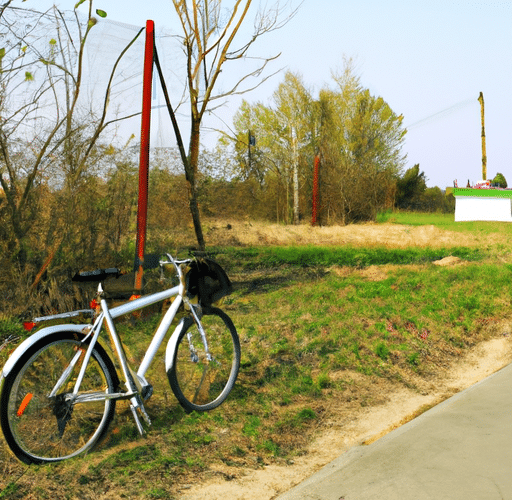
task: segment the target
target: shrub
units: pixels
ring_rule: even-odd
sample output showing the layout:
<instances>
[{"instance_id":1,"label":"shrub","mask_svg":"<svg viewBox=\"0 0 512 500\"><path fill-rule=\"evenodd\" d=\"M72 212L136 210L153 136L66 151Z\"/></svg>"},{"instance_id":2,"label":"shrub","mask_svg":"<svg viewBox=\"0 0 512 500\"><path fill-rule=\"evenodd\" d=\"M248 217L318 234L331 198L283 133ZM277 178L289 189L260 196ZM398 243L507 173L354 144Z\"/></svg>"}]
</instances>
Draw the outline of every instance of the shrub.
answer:
<instances>
[{"instance_id":1,"label":"shrub","mask_svg":"<svg viewBox=\"0 0 512 500\"><path fill-rule=\"evenodd\" d=\"M503 174L501 173L497 173L493 180L491 182L494 184L499 184L499 187L503 188L507 188L507 182Z\"/></svg>"}]
</instances>

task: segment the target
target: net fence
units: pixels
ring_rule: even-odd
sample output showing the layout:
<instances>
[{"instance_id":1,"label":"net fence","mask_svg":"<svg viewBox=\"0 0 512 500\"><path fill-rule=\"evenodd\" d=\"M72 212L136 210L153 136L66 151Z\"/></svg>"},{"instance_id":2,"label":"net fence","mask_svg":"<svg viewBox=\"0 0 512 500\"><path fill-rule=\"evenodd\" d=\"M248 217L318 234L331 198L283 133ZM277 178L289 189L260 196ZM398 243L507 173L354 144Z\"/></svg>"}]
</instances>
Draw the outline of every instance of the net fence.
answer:
<instances>
[{"instance_id":1,"label":"net fence","mask_svg":"<svg viewBox=\"0 0 512 500\"><path fill-rule=\"evenodd\" d=\"M0 52L1 68L0 109L4 122L4 129L18 136L31 136L42 123L61 116L69 102L72 80L77 78L81 40L86 32L88 19L80 14L52 9L45 12L10 7L3 10L0 20ZM110 124L105 136L115 144L124 144L131 138L138 140L140 136L140 115L142 104L143 72L145 33L144 28L97 17L87 36L83 60L79 98L76 107L78 115L92 117L97 120L102 115L106 94L110 88L105 122ZM174 107L183 100L183 72L177 55L179 40L167 32L157 31L155 43ZM154 76L152 99L151 148L174 148L176 143L160 85ZM183 130L187 130L186 116L177 109L177 116Z\"/></svg>"}]
</instances>

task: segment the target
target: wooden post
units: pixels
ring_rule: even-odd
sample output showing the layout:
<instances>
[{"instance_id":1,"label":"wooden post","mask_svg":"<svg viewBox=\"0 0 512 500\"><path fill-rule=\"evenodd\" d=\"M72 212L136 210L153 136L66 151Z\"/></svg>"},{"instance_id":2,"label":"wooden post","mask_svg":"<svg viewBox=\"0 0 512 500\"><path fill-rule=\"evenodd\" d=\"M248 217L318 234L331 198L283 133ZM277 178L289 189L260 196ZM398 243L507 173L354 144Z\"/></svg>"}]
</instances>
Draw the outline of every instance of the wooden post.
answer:
<instances>
[{"instance_id":1,"label":"wooden post","mask_svg":"<svg viewBox=\"0 0 512 500\"><path fill-rule=\"evenodd\" d=\"M486 149L485 134L484 111L484 99L483 94L481 91L478 99L481 105L481 122L482 130L481 128L482 151L482 180L487 180L487 168L486 163L487 165Z\"/></svg>"},{"instance_id":2,"label":"wooden post","mask_svg":"<svg viewBox=\"0 0 512 500\"><path fill-rule=\"evenodd\" d=\"M137 220L137 233L135 263L135 290L142 290L143 282L143 269L145 250L147 219L148 185L149 171L150 129L151 119L151 104L152 82L154 55L154 22L149 19L146 23L146 36L143 81L143 97L142 108L141 131L140 159L139 170L139 186Z\"/></svg>"}]
</instances>

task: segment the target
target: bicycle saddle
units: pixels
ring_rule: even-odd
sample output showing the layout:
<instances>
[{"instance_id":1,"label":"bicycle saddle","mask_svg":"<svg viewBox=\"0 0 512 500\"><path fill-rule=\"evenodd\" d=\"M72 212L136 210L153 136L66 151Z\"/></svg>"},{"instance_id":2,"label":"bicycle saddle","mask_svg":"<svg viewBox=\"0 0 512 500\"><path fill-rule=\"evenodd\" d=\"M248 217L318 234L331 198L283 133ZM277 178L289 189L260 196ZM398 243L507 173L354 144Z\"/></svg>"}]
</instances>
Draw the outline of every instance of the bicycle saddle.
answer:
<instances>
[{"instance_id":1,"label":"bicycle saddle","mask_svg":"<svg viewBox=\"0 0 512 500\"><path fill-rule=\"evenodd\" d=\"M100 282L105 280L111 277L118 277L121 275L121 271L117 268L109 268L105 269L97 269L92 271L78 272L72 277L72 281L79 282Z\"/></svg>"}]
</instances>

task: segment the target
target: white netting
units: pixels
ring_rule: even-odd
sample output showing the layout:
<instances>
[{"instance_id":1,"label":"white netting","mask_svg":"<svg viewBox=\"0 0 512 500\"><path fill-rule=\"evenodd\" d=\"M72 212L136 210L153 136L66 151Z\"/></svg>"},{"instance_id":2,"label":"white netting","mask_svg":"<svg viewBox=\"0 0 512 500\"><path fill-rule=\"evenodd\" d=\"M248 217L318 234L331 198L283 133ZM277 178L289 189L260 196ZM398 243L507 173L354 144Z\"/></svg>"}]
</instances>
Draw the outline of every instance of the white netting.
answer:
<instances>
[{"instance_id":1,"label":"white netting","mask_svg":"<svg viewBox=\"0 0 512 500\"><path fill-rule=\"evenodd\" d=\"M1 99L0 105L2 117L13 119L12 123L21 123L22 114L15 112L22 107L22 102L32 107L32 128L36 118L49 120L63 111L66 91L63 67L76 76L77 57L80 40L79 31L85 32L87 20L80 16L76 18L73 12L57 12L52 9L44 13L16 8L8 8L3 12L0 29L0 47L5 49L1 69L11 69L10 73L3 76L3 86L6 91ZM102 112L108 84L115 64L121 54L137 35L142 28L100 18L90 32L86 45L81 89L77 109L85 115L99 117ZM126 121L121 118L142 112L142 99L145 29L127 50L118 64L112 81L106 122L114 122L104 134L108 139L123 145L133 134L137 142L140 136L140 114ZM155 70L153 82L151 140L151 147L173 147L176 143L160 85ZM156 41L157 50L173 105L177 104L182 97L183 83L178 76L176 52L176 39L171 35L157 32ZM44 86L43 82L49 70L54 76L53 82ZM41 60L51 61L52 64L41 64ZM38 105L31 104L38 95ZM184 117L178 113L178 117L183 123ZM19 133L26 124L17 127ZM55 94L60 104L56 105ZM183 131L188 128L182 123ZM30 134L25 128L23 134Z\"/></svg>"},{"instance_id":2,"label":"white netting","mask_svg":"<svg viewBox=\"0 0 512 500\"><path fill-rule=\"evenodd\" d=\"M120 54L139 31L139 27L108 20L100 20L91 33L91 38L87 43L89 99L101 92L107 85L111 70ZM144 31L122 58L114 77L109 113L110 119L126 116L141 111L145 35ZM152 94L151 147L174 147L176 142L157 73L154 67ZM180 80L176 70L177 58L172 56L177 49L175 39L170 35L157 32L155 42L160 62L165 76L167 88L174 107L182 97L183 84ZM140 134L140 116L119 124L120 138L124 139L133 133L138 138ZM182 121L183 116L179 115Z\"/></svg>"}]
</instances>

